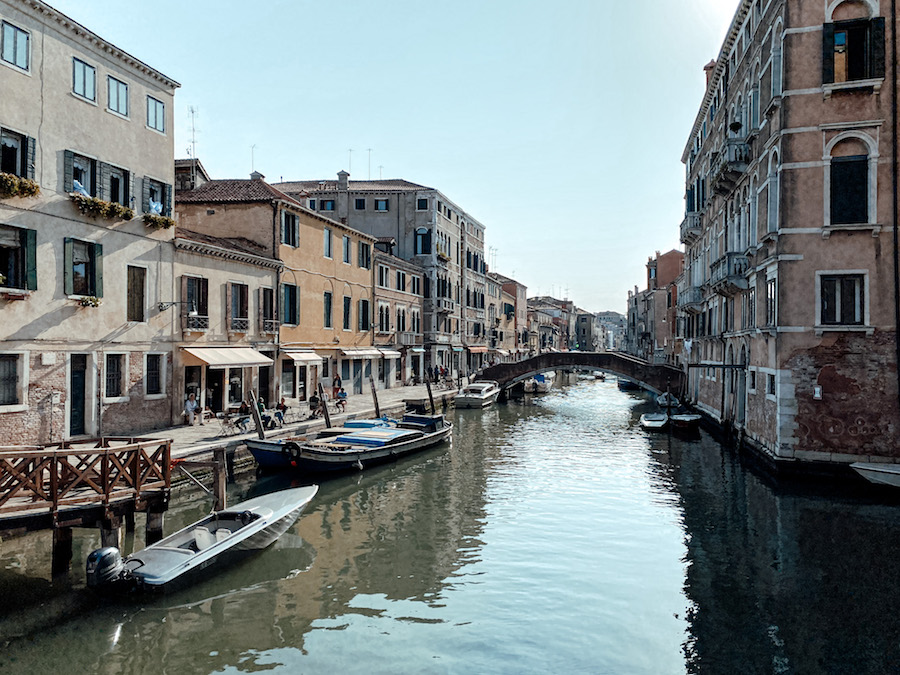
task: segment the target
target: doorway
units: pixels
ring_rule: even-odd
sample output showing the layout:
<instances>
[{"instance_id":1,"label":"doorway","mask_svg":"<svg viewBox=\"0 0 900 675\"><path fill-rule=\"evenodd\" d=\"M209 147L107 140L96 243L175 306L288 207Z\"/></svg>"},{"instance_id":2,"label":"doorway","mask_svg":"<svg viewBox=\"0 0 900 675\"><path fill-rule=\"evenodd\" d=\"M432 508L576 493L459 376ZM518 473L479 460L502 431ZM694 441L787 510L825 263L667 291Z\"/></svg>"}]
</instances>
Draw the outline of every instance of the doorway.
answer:
<instances>
[{"instance_id":1,"label":"doorway","mask_svg":"<svg viewBox=\"0 0 900 675\"><path fill-rule=\"evenodd\" d=\"M224 409L224 381L225 371L221 369L213 369L206 367L207 404L213 412L222 412Z\"/></svg>"},{"instance_id":2,"label":"doorway","mask_svg":"<svg viewBox=\"0 0 900 675\"><path fill-rule=\"evenodd\" d=\"M87 354L71 354L70 381L70 401L69 432L70 436L82 435L86 433L85 417L86 413L87 361Z\"/></svg>"}]
</instances>

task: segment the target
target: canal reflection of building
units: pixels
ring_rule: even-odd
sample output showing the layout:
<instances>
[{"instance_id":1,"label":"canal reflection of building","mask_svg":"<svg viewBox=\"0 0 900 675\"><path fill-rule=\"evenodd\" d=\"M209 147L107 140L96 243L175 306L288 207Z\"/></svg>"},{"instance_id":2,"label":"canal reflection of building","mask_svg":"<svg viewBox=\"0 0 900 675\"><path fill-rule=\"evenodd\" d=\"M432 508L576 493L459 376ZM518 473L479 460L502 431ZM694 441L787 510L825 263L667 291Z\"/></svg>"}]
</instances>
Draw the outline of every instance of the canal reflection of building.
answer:
<instances>
[{"instance_id":1,"label":"canal reflection of building","mask_svg":"<svg viewBox=\"0 0 900 675\"><path fill-rule=\"evenodd\" d=\"M651 443L651 454L657 466L661 486L673 483L683 507L687 566L684 592L692 605L688 612L689 635L684 647L688 672L897 672L900 668L900 618L895 610L900 596L893 581L900 568L894 545L900 535L900 514L895 503L879 503L868 495L815 483L772 487L764 477L745 466L740 457L705 436L701 443L689 443L659 435Z\"/></svg>"}]
</instances>

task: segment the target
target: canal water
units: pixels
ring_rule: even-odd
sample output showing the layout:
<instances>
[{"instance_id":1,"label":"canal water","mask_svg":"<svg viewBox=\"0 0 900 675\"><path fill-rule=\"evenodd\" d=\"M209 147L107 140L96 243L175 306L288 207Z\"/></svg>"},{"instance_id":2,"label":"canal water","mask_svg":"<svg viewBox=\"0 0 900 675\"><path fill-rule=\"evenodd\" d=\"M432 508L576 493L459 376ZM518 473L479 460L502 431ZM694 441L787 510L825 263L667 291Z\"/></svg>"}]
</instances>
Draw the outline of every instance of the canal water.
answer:
<instances>
[{"instance_id":1,"label":"canal water","mask_svg":"<svg viewBox=\"0 0 900 675\"><path fill-rule=\"evenodd\" d=\"M876 673L900 671L900 618L897 583L900 560L900 503L889 494L808 484L774 487L706 435L691 440L641 432L636 419L652 405L647 396L618 392L614 381L572 380L545 396L496 406L486 411L456 411L453 443L385 467L325 482L302 519L273 547L183 592L143 601L98 602L84 587L83 559L98 543L93 533L81 533L76 542L76 562L67 584L49 583L45 535L6 542L0 547L0 673L238 673L251 671L330 673ZM167 517L167 531L200 518L210 503L192 492L179 495ZM286 480L273 477L233 485L231 500L287 486Z\"/></svg>"}]
</instances>

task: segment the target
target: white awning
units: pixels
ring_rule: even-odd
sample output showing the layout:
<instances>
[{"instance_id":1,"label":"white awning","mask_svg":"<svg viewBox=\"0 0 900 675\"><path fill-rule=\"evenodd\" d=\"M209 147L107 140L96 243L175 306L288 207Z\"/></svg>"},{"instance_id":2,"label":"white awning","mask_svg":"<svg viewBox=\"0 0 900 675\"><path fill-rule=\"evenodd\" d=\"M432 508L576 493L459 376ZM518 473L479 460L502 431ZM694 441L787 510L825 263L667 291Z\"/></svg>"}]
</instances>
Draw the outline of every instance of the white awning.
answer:
<instances>
[{"instance_id":1,"label":"white awning","mask_svg":"<svg viewBox=\"0 0 900 675\"><path fill-rule=\"evenodd\" d=\"M386 349L379 349L379 351L384 358L393 359L397 359L402 358L402 354L398 351Z\"/></svg>"},{"instance_id":2,"label":"white awning","mask_svg":"<svg viewBox=\"0 0 900 675\"><path fill-rule=\"evenodd\" d=\"M371 348L369 349L361 349L342 349L341 351L342 355L351 358L364 359L377 358L381 358L382 354L378 349Z\"/></svg>"},{"instance_id":3,"label":"white awning","mask_svg":"<svg viewBox=\"0 0 900 675\"><path fill-rule=\"evenodd\" d=\"M411 351L415 353L424 353L425 351L426 350L422 347L413 347L412 346Z\"/></svg>"},{"instance_id":4,"label":"white awning","mask_svg":"<svg viewBox=\"0 0 900 675\"><path fill-rule=\"evenodd\" d=\"M509 354L510 353L506 350L502 349L495 349L491 350L491 351L496 353L502 356L508 356Z\"/></svg>"},{"instance_id":5,"label":"white awning","mask_svg":"<svg viewBox=\"0 0 900 675\"><path fill-rule=\"evenodd\" d=\"M250 347L192 347L183 349L185 353L211 368L244 367L262 366L271 365L273 360ZM189 363L186 365L195 365Z\"/></svg>"},{"instance_id":6,"label":"white awning","mask_svg":"<svg viewBox=\"0 0 900 675\"><path fill-rule=\"evenodd\" d=\"M296 362L303 363L322 363L323 357L314 352L304 351L282 351L282 354Z\"/></svg>"}]
</instances>

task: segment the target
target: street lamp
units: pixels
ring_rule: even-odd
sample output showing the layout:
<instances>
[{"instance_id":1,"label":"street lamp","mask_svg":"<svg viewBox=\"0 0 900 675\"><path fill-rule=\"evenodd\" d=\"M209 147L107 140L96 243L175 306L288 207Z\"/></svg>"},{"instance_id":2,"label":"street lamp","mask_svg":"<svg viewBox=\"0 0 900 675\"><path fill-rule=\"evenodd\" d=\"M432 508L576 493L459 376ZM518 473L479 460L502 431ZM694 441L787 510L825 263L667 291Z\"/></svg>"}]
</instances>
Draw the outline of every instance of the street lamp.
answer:
<instances>
[{"instance_id":1,"label":"street lamp","mask_svg":"<svg viewBox=\"0 0 900 675\"><path fill-rule=\"evenodd\" d=\"M173 306L183 304L193 304L186 301L167 301L165 302L159 302L157 306L159 311L161 312L172 307ZM198 312L192 308L188 313L188 315L193 317L198 316Z\"/></svg>"}]
</instances>

